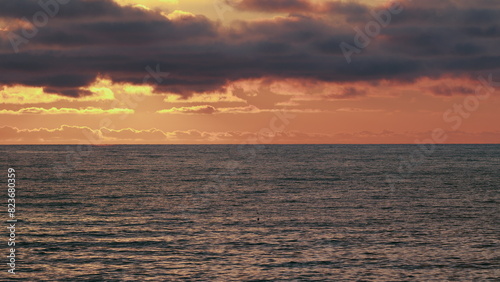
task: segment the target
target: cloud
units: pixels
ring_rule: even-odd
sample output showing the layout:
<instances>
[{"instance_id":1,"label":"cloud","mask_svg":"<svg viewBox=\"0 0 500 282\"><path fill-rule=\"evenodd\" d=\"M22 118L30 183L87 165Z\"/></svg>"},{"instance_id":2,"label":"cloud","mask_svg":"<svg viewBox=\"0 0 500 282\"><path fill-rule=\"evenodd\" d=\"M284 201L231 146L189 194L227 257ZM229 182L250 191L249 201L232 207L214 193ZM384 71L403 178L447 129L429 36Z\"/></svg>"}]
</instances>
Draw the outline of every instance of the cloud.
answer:
<instances>
[{"instance_id":1,"label":"cloud","mask_svg":"<svg viewBox=\"0 0 500 282\"><path fill-rule=\"evenodd\" d=\"M114 129L102 128L100 131L103 138L102 142L107 142L116 140L123 141L135 140L160 141L166 141L166 134L162 131L157 129L141 130L137 130L129 128L125 129L115 130Z\"/></svg>"},{"instance_id":2,"label":"cloud","mask_svg":"<svg viewBox=\"0 0 500 282\"><path fill-rule=\"evenodd\" d=\"M0 128L0 140L7 143L10 142L18 143L43 144L46 142L52 142L57 143L62 142L88 140L97 140L101 138L99 130L94 130L88 127L72 126L64 125L60 127L53 129L42 128L32 129L20 129L13 127L6 126Z\"/></svg>"},{"instance_id":3,"label":"cloud","mask_svg":"<svg viewBox=\"0 0 500 282\"><path fill-rule=\"evenodd\" d=\"M237 1L229 2L232 6L238 9L242 10L246 10L262 12L268 12L272 13L277 12L298 12L306 10L311 10L315 7L312 3L307 0L276 0L272 1L260 0L245 0L241 1Z\"/></svg>"},{"instance_id":4,"label":"cloud","mask_svg":"<svg viewBox=\"0 0 500 282\"><path fill-rule=\"evenodd\" d=\"M156 129L144 130L139 130L127 128L118 130L105 128L97 129L93 129L83 126L76 126L62 125L61 127L52 129L45 128L27 129L22 129L8 126L0 127L0 142L6 143L27 144L47 144L45 143L56 144L73 143L80 144L99 145L117 141L122 143L126 143L130 141L139 142L148 142L152 141L161 142L165 142L166 138L166 134L161 131Z\"/></svg>"},{"instance_id":5,"label":"cloud","mask_svg":"<svg viewBox=\"0 0 500 282\"><path fill-rule=\"evenodd\" d=\"M234 114L253 113L270 112L266 110L262 110L252 105L240 107L222 107L216 108L210 105L201 105L203 106L179 107L174 107L170 109L166 109L157 111L157 113L162 114Z\"/></svg>"},{"instance_id":6,"label":"cloud","mask_svg":"<svg viewBox=\"0 0 500 282\"><path fill-rule=\"evenodd\" d=\"M362 16L368 13L371 7L365 4L360 3L356 1L321 1L299 0L279 0L275 1L257 0L242 0L238 1L227 2L235 8L241 10L268 13L274 13L278 12L285 13L294 13L305 14L309 13L320 14L326 14L347 15L353 18L357 16Z\"/></svg>"},{"instance_id":7,"label":"cloud","mask_svg":"<svg viewBox=\"0 0 500 282\"><path fill-rule=\"evenodd\" d=\"M0 128L0 143L5 144L82 144L95 145L140 143L163 144L257 144L261 143L258 133L252 132L206 132L195 130L165 132L158 129L139 130L130 128L120 129L110 129L106 128L96 129L85 127L64 125L54 129L41 128L33 129L22 129L6 126ZM433 132L395 132L386 130L378 132L363 131L359 132L326 134L322 133L311 133L295 131L281 132L276 132L271 136L264 138L268 143L283 144L299 144L303 143L322 144L414 144L430 138ZM500 139L500 131L476 132L453 131L448 133L446 143L498 143Z\"/></svg>"},{"instance_id":8,"label":"cloud","mask_svg":"<svg viewBox=\"0 0 500 282\"><path fill-rule=\"evenodd\" d=\"M481 83L479 81L475 81L466 77L459 77L455 78L449 77L443 77L442 79L438 80L423 79L415 82L414 86L419 89L423 93L430 94L435 96L450 97L454 96L471 95L475 95L477 88Z\"/></svg>"},{"instance_id":9,"label":"cloud","mask_svg":"<svg viewBox=\"0 0 500 282\"><path fill-rule=\"evenodd\" d=\"M439 85L438 86L434 86L430 88L429 89L430 92L436 95L440 96L444 96L463 95L471 95L477 93L474 89L466 87L460 86Z\"/></svg>"},{"instance_id":10,"label":"cloud","mask_svg":"<svg viewBox=\"0 0 500 282\"><path fill-rule=\"evenodd\" d=\"M167 133L168 138L170 139L188 141L202 141L200 142L206 141L210 139L208 134L197 130L188 130L186 131L176 131L169 133Z\"/></svg>"},{"instance_id":11,"label":"cloud","mask_svg":"<svg viewBox=\"0 0 500 282\"><path fill-rule=\"evenodd\" d=\"M278 109L260 109L255 106L251 105L240 107L216 107L209 105L205 105L201 106L181 107L175 107L168 109L160 110L156 113L163 114L247 114L270 113L283 111ZM285 110L286 112L291 113L317 113L322 112L321 110L309 109L289 109L291 108Z\"/></svg>"},{"instance_id":12,"label":"cloud","mask_svg":"<svg viewBox=\"0 0 500 282\"><path fill-rule=\"evenodd\" d=\"M337 93L333 93L325 95L321 97L327 100L334 99L352 99L362 97L367 95L367 91L366 90L355 87L347 86L349 87L342 87L340 91Z\"/></svg>"},{"instance_id":13,"label":"cloud","mask_svg":"<svg viewBox=\"0 0 500 282\"><path fill-rule=\"evenodd\" d=\"M245 113L248 114L265 112L265 110L262 110L252 105L248 105L250 106L239 107L235 107L219 108L218 111L220 113L237 114L241 114Z\"/></svg>"},{"instance_id":14,"label":"cloud","mask_svg":"<svg viewBox=\"0 0 500 282\"><path fill-rule=\"evenodd\" d=\"M335 111L340 112L357 113L364 112L382 112L385 110L377 109L371 109L353 108L340 108Z\"/></svg>"},{"instance_id":15,"label":"cloud","mask_svg":"<svg viewBox=\"0 0 500 282\"><path fill-rule=\"evenodd\" d=\"M257 0L235 0L226 2L238 10L254 11L268 13L273 13L280 12L309 14L307 13L323 14L344 15L348 17L348 21L359 21L364 22L371 19L370 11L380 11L388 8L388 3L377 7L374 1L364 1L364 3L357 1L325 1L303 0L279 0L275 1ZM402 0L398 1L385 1L399 5L410 6L414 8L403 20L409 22L415 21L421 23L426 21L446 21L463 22L468 20L476 22L488 22L497 15L495 11L489 10L489 8L499 8L500 6L498 2L494 0L481 0L477 1L459 0L443 0L439 1L429 0L421 0L417 1L407 0ZM452 13L456 13L461 16L458 18L451 18L447 17Z\"/></svg>"},{"instance_id":16,"label":"cloud","mask_svg":"<svg viewBox=\"0 0 500 282\"><path fill-rule=\"evenodd\" d=\"M50 115L59 114L74 114L82 115L112 114L133 114L135 110L129 109L115 108L106 110L98 108L92 107L82 108L78 109L74 108L57 108L53 107L48 109L44 108L34 107L27 107L29 108L24 108L17 110L5 110L7 109L0 110L0 115L4 114L11 115L21 115L26 114L39 115L52 114Z\"/></svg>"},{"instance_id":17,"label":"cloud","mask_svg":"<svg viewBox=\"0 0 500 282\"><path fill-rule=\"evenodd\" d=\"M175 107L168 109L161 110L157 111L157 113L164 114L212 114L218 111L213 106L207 105L204 106L200 106L184 107Z\"/></svg>"},{"instance_id":18,"label":"cloud","mask_svg":"<svg viewBox=\"0 0 500 282\"><path fill-rule=\"evenodd\" d=\"M239 98L228 92L222 93L216 92L218 93L207 93L195 95L189 97L185 97L173 94L166 95L164 102L171 103L241 103L246 101Z\"/></svg>"},{"instance_id":19,"label":"cloud","mask_svg":"<svg viewBox=\"0 0 500 282\"><path fill-rule=\"evenodd\" d=\"M110 85L110 84L100 87L102 80L97 80L88 90L92 91L93 95L79 98L58 95L54 94L47 94L43 92L43 89L36 87L29 87L20 85L0 87L0 96L1 98L0 102L6 104L43 104L52 103L60 101L78 101L82 102L89 101L108 101L116 99L115 98L113 91L105 87Z\"/></svg>"},{"instance_id":20,"label":"cloud","mask_svg":"<svg viewBox=\"0 0 500 282\"><path fill-rule=\"evenodd\" d=\"M410 84L421 78L439 79L444 76L459 77L475 77L479 74L492 73L497 77L500 73L500 31L500 6L497 1L480 0L402 1L404 9L400 14L391 16L391 21L362 53L356 55L351 64L347 64L339 46L342 41L352 44L356 33L353 27L363 27L374 19L372 12L384 12L385 6L374 7L355 2L290 0L269 1L245 0L237 3L238 9L257 11L289 12L291 14L264 20L238 21L227 27L220 25L204 16L176 12L166 16L160 11L120 5L109 0L73 0L59 7L59 12L48 20L46 25L37 27L34 37L27 38L23 29L34 24L14 25L0 33L0 85L12 87L18 85L43 88L45 92L70 97L83 98L95 95L87 88L104 75L115 83L126 83L134 85L150 85L158 93L178 94L185 98L197 93L225 93L230 84L238 81L264 78L269 81L294 80L328 83L347 83L393 81ZM24 17L33 22L33 15L42 10L37 0L0 0L0 20L17 21ZM264 88L263 98L255 97L251 103L262 109L286 102L286 98ZM352 89L336 98L360 97L368 94ZM171 75L155 80L150 70L156 71L156 66ZM19 48L19 53L13 52L12 39ZM14 35L25 38L28 42L14 40Z\"/></svg>"}]
</instances>

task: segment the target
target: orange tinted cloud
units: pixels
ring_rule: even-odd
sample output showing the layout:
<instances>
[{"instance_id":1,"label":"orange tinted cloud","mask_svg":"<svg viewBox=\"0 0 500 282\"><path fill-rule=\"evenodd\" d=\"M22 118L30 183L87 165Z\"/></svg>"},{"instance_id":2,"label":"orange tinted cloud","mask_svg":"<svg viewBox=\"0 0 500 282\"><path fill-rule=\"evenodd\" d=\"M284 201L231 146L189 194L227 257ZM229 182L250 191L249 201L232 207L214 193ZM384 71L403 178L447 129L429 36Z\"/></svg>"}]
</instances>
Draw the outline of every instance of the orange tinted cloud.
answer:
<instances>
[{"instance_id":1,"label":"orange tinted cloud","mask_svg":"<svg viewBox=\"0 0 500 282\"><path fill-rule=\"evenodd\" d=\"M235 96L229 91L226 92L203 93L192 95L194 96L185 97L178 95L166 93L165 94L164 102L173 103L240 103L246 101Z\"/></svg>"},{"instance_id":2,"label":"orange tinted cloud","mask_svg":"<svg viewBox=\"0 0 500 282\"><path fill-rule=\"evenodd\" d=\"M201 106L181 107L174 107L170 109L166 109L158 111L157 112L161 114L212 114L214 113L218 110L212 106L208 105L204 105L206 106Z\"/></svg>"},{"instance_id":3,"label":"orange tinted cloud","mask_svg":"<svg viewBox=\"0 0 500 282\"><path fill-rule=\"evenodd\" d=\"M168 109L160 110L156 113L163 114L248 114L267 113L280 112L284 110L280 109L259 109L258 107L251 105L240 107L216 107L209 105L204 105L200 106L180 107L175 107ZM287 109L286 111L290 113L319 113L324 111L316 109Z\"/></svg>"},{"instance_id":4,"label":"orange tinted cloud","mask_svg":"<svg viewBox=\"0 0 500 282\"><path fill-rule=\"evenodd\" d=\"M21 85L13 86L8 86L0 87L0 91L1 103L8 104L33 104L52 103L60 101L66 101L70 102L75 101L81 102L94 101L100 101L113 100L114 98L113 92L109 89L101 87L97 84L95 84L85 89L85 90L89 90L94 94L79 98L75 98L54 94L49 94L44 92L43 88L39 87L19 86Z\"/></svg>"},{"instance_id":5,"label":"orange tinted cloud","mask_svg":"<svg viewBox=\"0 0 500 282\"><path fill-rule=\"evenodd\" d=\"M156 141L162 143L166 142L166 135L162 131L155 129L147 130L123 129L117 130L105 128L98 129L94 129L84 126L74 126L62 125L61 127L52 129L45 128L29 129L22 129L8 126L0 127L0 139L2 143L40 144L79 143L95 145L105 144L109 142L118 141L123 142L132 141L136 142L147 141Z\"/></svg>"},{"instance_id":6,"label":"orange tinted cloud","mask_svg":"<svg viewBox=\"0 0 500 282\"><path fill-rule=\"evenodd\" d=\"M24 108L17 110L0 110L0 114L16 115L29 114L73 114L86 115L91 114L95 115L104 114L133 114L134 110L129 109L117 108L105 110L100 108L90 107L77 109L75 108L57 108L53 107L48 109L44 108L34 107L27 107L29 108Z\"/></svg>"},{"instance_id":7,"label":"orange tinted cloud","mask_svg":"<svg viewBox=\"0 0 500 282\"><path fill-rule=\"evenodd\" d=\"M223 114L221 113L230 114L254 113L264 112L252 105L243 107L223 107L217 108L213 106L209 105L201 105L203 106L180 107L174 107L170 109L166 109L158 111L156 113L165 114Z\"/></svg>"},{"instance_id":8,"label":"orange tinted cloud","mask_svg":"<svg viewBox=\"0 0 500 282\"><path fill-rule=\"evenodd\" d=\"M91 145L137 143L166 144L195 144L199 143L214 144L257 144L261 143L292 144L310 143L317 144L414 144L429 139L432 135L432 131L418 132L406 132L400 133L386 130L378 132L366 131L329 134L300 132L298 131L276 132L263 138L258 134L250 132L210 132L195 130L165 132L159 129L139 130L128 128L117 130L105 128L93 129L87 127L63 125L59 128L51 129L44 128L32 129L20 129L13 127L0 127L0 144L87 144ZM445 132L446 137L444 143L498 143L500 139L500 131L471 132L455 131Z\"/></svg>"},{"instance_id":9,"label":"orange tinted cloud","mask_svg":"<svg viewBox=\"0 0 500 282\"><path fill-rule=\"evenodd\" d=\"M353 108L340 108L335 111L340 112L350 112L354 113L367 112L381 112L384 110L376 109L371 109Z\"/></svg>"},{"instance_id":10,"label":"orange tinted cloud","mask_svg":"<svg viewBox=\"0 0 500 282\"><path fill-rule=\"evenodd\" d=\"M44 128L30 129L20 129L13 127L6 126L0 128L0 132L1 140L5 143L18 143L41 144L48 142L56 143L61 142L74 142L84 140L91 138L96 139L100 139L100 134L98 130L94 130L88 127L63 125L61 127L53 129Z\"/></svg>"},{"instance_id":11,"label":"orange tinted cloud","mask_svg":"<svg viewBox=\"0 0 500 282\"><path fill-rule=\"evenodd\" d=\"M157 129L141 130L137 130L130 128L123 129L117 130L105 128L101 128L100 131L104 140L108 141L117 140L123 141L138 140L145 140L166 141L166 134L162 131Z\"/></svg>"}]
</instances>

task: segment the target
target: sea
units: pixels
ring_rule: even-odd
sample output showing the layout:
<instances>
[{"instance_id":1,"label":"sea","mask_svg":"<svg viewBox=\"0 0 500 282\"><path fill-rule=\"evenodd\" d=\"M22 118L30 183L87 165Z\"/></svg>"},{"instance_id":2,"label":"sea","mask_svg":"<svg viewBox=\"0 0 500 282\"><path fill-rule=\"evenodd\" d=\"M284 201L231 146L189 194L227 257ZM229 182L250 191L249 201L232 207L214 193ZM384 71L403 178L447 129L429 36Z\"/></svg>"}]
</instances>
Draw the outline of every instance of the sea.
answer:
<instances>
[{"instance_id":1,"label":"sea","mask_svg":"<svg viewBox=\"0 0 500 282\"><path fill-rule=\"evenodd\" d=\"M1 264L0 281L500 281L500 145L158 145L121 145L99 146L71 145L14 145L0 147L3 190L1 196L4 224L0 239ZM15 169L15 212L12 218L8 212L8 168ZM15 220L15 274L11 273L9 240L12 236L7 220Z\"/></svg>"}]
</instances>

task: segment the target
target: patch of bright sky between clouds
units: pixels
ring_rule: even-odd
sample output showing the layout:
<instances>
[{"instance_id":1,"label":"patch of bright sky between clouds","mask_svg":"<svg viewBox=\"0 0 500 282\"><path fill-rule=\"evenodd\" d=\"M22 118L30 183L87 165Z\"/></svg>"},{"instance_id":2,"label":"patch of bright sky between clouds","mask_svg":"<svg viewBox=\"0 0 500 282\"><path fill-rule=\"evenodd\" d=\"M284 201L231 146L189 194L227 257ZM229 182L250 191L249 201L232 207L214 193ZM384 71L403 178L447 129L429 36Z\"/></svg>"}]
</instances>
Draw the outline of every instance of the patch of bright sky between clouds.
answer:
<instances>
[{"instance_id":1,"label":"patch of bright sky between clouds","mask_svg":"<svg viewBox=\"0 0 500 282\"><path fill-rule=\"evenodd\" d=\"M204 15L213 20L219 20L226 24L230 23L235 20L248 20L272 18L278 16L286 16L286 13L268 13L246 12L238 11L230 7L225 8L224 3L225 0L115 0L122 5L140 5L152 9L159 9L168 14L178 10L199 15ZM381 0L362 0L354 2L364 3L370 5L379 5L393 1ZM331 0L316 0L317 3L325 2ZM351 2L345 0L341 2ZM239 1L237 0L229 0L232 1ZM223 16L219 17L221 13Z\"/></svg>"}]
</instances>

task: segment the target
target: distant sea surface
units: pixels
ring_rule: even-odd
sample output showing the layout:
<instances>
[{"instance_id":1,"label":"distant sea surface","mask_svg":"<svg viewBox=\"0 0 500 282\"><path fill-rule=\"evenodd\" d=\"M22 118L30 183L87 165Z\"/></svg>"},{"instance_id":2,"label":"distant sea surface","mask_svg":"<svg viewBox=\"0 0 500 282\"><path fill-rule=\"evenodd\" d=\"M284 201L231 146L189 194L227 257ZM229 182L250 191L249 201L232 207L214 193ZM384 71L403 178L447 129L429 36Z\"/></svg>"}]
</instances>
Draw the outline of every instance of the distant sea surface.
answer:
<instances>
[{"instance_id":1,"label":"distant sea surface","mask_svg":"<svg viewBox=\"0 0 500 282\"><path fill-rule=\"evenodd\" d=\"M260 146L214 145L106 146L84 147L62 146L0 146L4 190L1 201L7 209L7 168L16 169L16 214L19 221L16 230L16 279L27 281L500 281L500 145L439 145L423 155L418 145L272 145ZM15 280L7 272L8 236L4 222L0 281Z\"/></svg>"}]
</instances>

